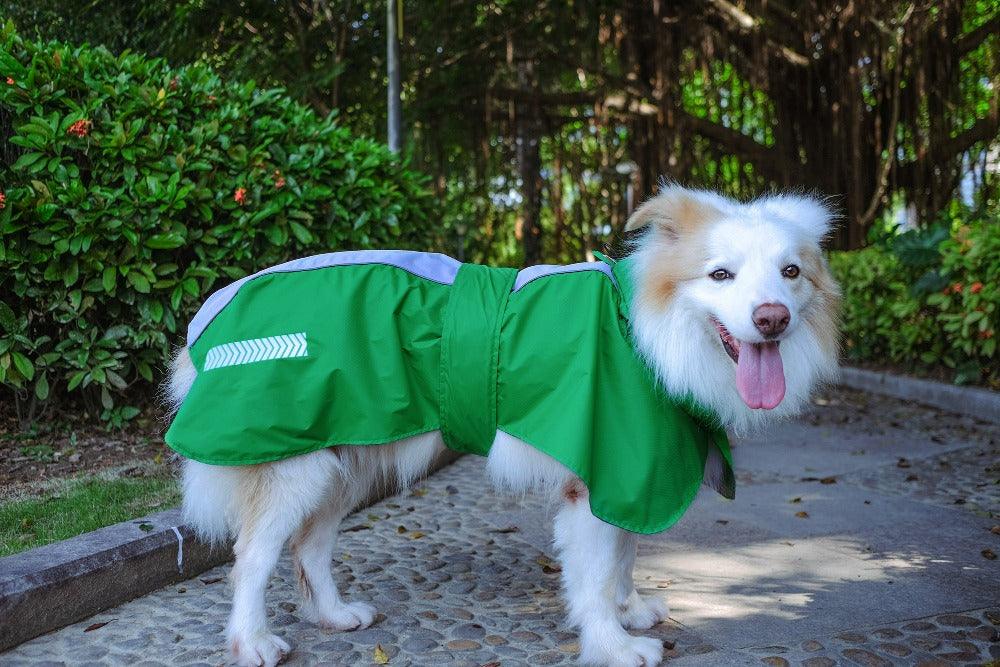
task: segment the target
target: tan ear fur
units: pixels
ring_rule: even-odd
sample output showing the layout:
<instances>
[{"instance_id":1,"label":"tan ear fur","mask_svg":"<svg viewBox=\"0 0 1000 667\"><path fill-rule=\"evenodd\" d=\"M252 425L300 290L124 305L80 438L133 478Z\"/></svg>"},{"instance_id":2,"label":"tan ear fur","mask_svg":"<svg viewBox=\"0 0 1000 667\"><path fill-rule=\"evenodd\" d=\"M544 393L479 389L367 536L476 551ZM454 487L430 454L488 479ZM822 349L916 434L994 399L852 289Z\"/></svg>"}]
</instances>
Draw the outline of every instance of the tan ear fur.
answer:
<instances>
[{"instance_id":1,"label":"tan ear fur","mask_svg":"<svg viewBox=\"0 0 1000 667\"><path fill-rule=\"evenodd\" d=\"M838 323L841 306L841 292L829 269L828 265L820 250L813 245L801 249L803 276L813 284L820 302L819 307L808 309L811 328L822 341L822 349L839 349L839 330Z\"/></svg>"},{"instance_id":2,"label":"tan ear fur","mask_svg":"<svg viewBox=\"0 0 1000 667\"><path fill-rule=\"evenodd\" d=\"M695 192L679 186L667 186L657 195L644 203L635 211L626 223L625 231L630 231L651 225L673 237L679 236L701 227L704 223L722 216L722 212Z\"/></svg>"},{"instance_id":3,"label":"tan ear fur","mask_svg":"<svg viewBox=\"0 0 1000 667\"><path fill-rule=\"evenodd\" d=\"M679 186L667 186L660 194L644 203L629 220L626 230L651 225L651 232L642 240L648 260L637 291L638 299L648 307L657 310L664 309L673 298L679 283L700 276L706 253L703 234L709 223L724 216L723 211L713 203L711 194L688 190Z\"/></svg>"}]
</instances>

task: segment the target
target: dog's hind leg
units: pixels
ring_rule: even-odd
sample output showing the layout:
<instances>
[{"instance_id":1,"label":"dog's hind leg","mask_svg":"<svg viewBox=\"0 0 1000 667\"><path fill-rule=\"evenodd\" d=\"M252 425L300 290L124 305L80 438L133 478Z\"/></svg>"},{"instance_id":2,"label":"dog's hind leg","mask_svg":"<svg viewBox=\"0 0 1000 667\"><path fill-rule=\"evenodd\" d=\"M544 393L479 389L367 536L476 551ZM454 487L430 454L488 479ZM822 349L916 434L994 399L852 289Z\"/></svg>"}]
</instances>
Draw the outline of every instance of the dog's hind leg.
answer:
<instances>
[{"instance_id":1,"label":"dog's hind leg","mask_svg":"<svg viewBox=\"0 0 1000 667\"><path fill-rule=\"evenodd\" d=\"M630 636L622 627L617 602L620 584L621 560L627 560L631 541L626 532L592 516L582 482L572 481L565 494L566 499L555 518L555 543L560 553L564 591L567 601L570 622L580 629L581 658L583 662L626 667L652 667L662 661L663 643L652 638Z\"/></svg>"},{"instance_id":2,"label":"dog's hind leg","mask_svg":"<svg viewBox=\"0 0 1000 667\"><path fill-rule=\"evenodd\" d=\"M624 536L623 558L619 561L617 571L616 601L621 622L625 628L642 630L648 629L669 617L669 611L665 602L657 597L641 597L635 588L633 576L638 540L638 535L626 532Z\"/></svg>"},{"instance_id":3,"label":"dog's hind leg","mask_svg":"<svg viewBox=\"0 0 1000 667\"><path fill-rule=\"evenodd\" d=\"M274 667L290 650L289 644L269 631L266 619L265 592L270 575L278 560L284 543L300 528L304 520L318 509L326 497L331 481L337 476L340 465L335 455L325 450L274 463L260 465L246 471L238 487L237 539L234 548L236 559L230 575L234 589L232 609L227 630L228 643L234 659L240 665Z\"/></svg>"},{"instance_id":4,"label":"dog's hind leg","mask_svg":"<svg viewBox=\"0 0 1000 667\"><path fill-rule=\"evenodd\" d=\"M368 627L374 619L375 608L364 602L345 602L340 596L332 571L332 563L338 528L343 518L351 508L341 502L333 501L323 507L307 519L298 533L292 540L292 551L300 588L306 607L306 615L323 628L344 631Z\"/></svg>"}]
</instances>

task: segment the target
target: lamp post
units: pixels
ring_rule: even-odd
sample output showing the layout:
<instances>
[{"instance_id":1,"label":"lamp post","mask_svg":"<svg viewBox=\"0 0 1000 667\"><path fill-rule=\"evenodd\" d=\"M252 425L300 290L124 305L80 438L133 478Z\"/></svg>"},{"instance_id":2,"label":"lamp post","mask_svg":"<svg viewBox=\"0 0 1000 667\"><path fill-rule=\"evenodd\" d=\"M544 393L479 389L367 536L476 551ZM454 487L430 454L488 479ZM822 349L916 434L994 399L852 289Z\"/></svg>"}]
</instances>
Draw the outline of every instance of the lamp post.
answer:
<instances>
[{"instance_id":1,"label":"lamp post","mask_svg":"<svg viewBox=\"0 0 1000 667\"><path fill-rule=\"evenodd\" d=\"M401 33L401 0L387 0L387 19L386 23L388 91L387 131L388 147L393 153L399 153L401 146L402 124L400 82L399 55L399 33Z\"/></svg>"}]
</instances>

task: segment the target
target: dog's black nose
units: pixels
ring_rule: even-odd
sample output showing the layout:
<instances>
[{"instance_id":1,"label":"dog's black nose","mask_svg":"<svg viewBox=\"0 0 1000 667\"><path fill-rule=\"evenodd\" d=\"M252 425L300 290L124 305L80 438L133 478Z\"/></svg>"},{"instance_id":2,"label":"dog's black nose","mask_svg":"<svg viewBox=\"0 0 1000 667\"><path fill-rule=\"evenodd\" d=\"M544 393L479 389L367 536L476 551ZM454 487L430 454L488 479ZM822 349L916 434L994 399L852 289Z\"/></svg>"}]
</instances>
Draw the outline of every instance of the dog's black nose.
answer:
<instances>
[{"instance_id":1,"label":"dog's black nose","mask_svg":"<svg viewBox=\"0 0 1000 667\"><path fill-rule=\"evenodd\" d=\"M757 307L753 312L752 319L757 329L766 337L773 337L783 332L787 327L790 321L790 313L788 309L785 305L777 303L766 303Z\"/></svg>"}]
</instances>

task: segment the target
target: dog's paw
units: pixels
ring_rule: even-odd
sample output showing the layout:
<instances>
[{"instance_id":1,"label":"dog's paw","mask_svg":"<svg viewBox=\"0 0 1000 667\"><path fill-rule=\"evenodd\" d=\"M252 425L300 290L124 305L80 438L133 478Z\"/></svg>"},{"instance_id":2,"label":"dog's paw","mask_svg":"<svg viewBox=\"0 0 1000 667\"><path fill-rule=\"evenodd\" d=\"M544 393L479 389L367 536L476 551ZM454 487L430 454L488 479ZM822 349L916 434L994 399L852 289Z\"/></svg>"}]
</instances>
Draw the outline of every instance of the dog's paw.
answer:
<instances>
[{"instance_id":1,"label":"dog's paw","mask_svg":"<svg viewBox=\"0 0 1000 667\"><path fill-rule=\"evenodd\" d=\"M623 626L627 629L645 630L651 628L660 622L667 619L669 615L668 605L662 599L655 597L643 597L634 591L623 607L620 615Z\"/></svg>"},{"instance_id":2,"label":"dog's paw","mask_svg":"<svg viewBox=\"0 0 1000 667\"><path fill-rule=\"evenodd\" d=\"M662 662L664 649L662 641L657 639L645 637L635 637L623 632L619 635L613 636L604 635L591 642L584 639L581 643L581 661L588 664L605 665L609 667L654 667Z\"/></svg>"},{"instance_id":3,"label":"dog's paw","mask_svg":"<svg viewBox=\"0 0 1000 667\"><path fill-rule=\"evenodd\" d=\"M241 667L273 667L283 660L291 650L289 645L283 640L276 636L265 631L246 637L235 637L230 642L230 648L234 662Z\"/></svg>"},{"instance_id":4,"label":"dog's paw","mask_svg":"<svg viewBox=\"0 0 1000 667\"><path fill-rule=\"evenodd\" d=\"M347 631L368 628L373 622L376 612L375 607L363 602L354 602L350 603L343 603L323 612L316 611L315 615L317 624L324 629L338 631Z\"/></svg>"}]
</instances>

